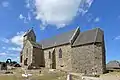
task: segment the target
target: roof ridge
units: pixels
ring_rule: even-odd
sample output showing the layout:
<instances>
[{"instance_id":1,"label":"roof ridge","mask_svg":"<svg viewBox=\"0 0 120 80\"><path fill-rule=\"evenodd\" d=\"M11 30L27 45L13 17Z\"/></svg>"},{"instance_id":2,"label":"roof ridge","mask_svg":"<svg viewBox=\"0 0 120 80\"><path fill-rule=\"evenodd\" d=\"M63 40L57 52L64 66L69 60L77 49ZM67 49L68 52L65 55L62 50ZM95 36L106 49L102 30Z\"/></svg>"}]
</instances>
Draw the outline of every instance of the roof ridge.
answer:
<instances>
[{"instance_id":1,"label":"roof ridge","mask_svg":"<svg viewBox=\"0 0 120 80\"><path fill-rule=\"evenodd\" d=\"M71 39L72 41L74 37L78 31L79 30L81 29L79 28L78 26L75 30L74 34L72 36L69 41L70 43L71 41Z\"/></svg>"}]
</instances>

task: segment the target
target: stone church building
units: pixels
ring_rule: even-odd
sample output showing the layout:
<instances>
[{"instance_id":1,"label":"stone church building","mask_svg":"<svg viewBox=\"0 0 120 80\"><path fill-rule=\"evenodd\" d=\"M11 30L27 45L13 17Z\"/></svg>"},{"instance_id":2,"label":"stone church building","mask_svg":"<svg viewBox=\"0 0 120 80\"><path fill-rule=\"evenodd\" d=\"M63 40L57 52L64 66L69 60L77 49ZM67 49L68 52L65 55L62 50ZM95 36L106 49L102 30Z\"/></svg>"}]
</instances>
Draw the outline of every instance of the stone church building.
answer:
<instances>
[{"instance_id":1,"label":"stone church building","mask_svg":"<svg viewBox=\"0 0 120 80\"><path fill-rule=\"evenodd\" d=\"M97 28L90 30L82 32L80 31L79 27L74 30L69 31L58 35L45 40L39 41L41 42L36 42L36 36L33 30L33 29L28 30L23 37L24 37L23 44L23 48L20 54L20 61L22 66L24 67L24 66L28 67L30 66L39 67L43 67L53 69L57 69L70 72L82 73L91 74L94 72L98 73L96 74L101 74L105 72L106 68L106 63L105 48L104 39L104 35L103 31L99 28Z\"/></svg>"}]
</instances>

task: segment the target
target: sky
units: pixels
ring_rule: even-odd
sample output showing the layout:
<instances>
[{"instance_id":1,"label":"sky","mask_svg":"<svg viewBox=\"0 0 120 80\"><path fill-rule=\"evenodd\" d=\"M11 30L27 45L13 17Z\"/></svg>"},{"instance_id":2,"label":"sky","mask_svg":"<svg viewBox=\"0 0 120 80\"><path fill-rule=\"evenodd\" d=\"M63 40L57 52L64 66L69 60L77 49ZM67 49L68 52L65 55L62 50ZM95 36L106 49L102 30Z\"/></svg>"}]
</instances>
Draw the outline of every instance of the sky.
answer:
<instances>
[{"instance_id":1,"label":"sky","mask_svg":"<svg viewBox=\"0 0 120 80\"><path fill-rule=\"evenodd\" d=\"M19 57L22 46L22 42L24 33L29 29L34 28L35 33L37 37L37 42L39 42L44 39L49 38L58 34L66 32L74 29L78 27L79 25L81 33L82 32L91 29L100 27L104 32L105 41L106 55L106 60L107 62L111 60L120 60L120 33L120 4L119 6L120 0L0 0L0 61L6 61L7 58L11 58L12 60L20 62L19 61Z\"/></svg>"}]
</instances>

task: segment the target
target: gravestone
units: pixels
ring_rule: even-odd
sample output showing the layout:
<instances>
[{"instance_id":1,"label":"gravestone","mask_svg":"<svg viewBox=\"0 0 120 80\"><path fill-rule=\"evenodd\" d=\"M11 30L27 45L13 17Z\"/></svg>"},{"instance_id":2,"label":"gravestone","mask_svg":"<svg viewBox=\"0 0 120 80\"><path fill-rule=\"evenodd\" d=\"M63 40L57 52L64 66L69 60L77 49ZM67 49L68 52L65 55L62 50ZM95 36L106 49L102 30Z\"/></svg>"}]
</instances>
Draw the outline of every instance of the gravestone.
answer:
<instances>
[{"instance_id":1,"label":"gravestone","mask_svg":"<svg viewBox=\"0 0 120 80\"><path fill-rule=\"evenodd\" d=\"M4 61L2 64L1 62L1 70L7 70L7 65Z\"/></svg>"}]
</instances>

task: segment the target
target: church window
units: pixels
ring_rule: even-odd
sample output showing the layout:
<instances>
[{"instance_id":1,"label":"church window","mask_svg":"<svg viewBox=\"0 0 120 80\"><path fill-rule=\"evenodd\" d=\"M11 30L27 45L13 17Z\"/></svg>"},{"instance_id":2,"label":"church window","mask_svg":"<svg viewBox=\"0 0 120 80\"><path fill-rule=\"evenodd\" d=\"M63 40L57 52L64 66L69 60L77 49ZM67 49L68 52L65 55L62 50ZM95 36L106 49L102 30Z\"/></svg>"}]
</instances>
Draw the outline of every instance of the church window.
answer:
<instances>
[{"instance_id":1,"label":"church window","mask_svg":"<svg viewBox=\"0 0 120 80\"><path fill-rule=\"evenodd\" d=\"M62 49L60 47L59 52L59 58L62 58Z\"/></svg>"},{"instance_id":2,"label":"church window","mask_svg":"<svg viewBox=\"0 0 120 80\"><path fill-rule=\"evenodd\" d=\"M22 54L20 57L20 61L22 64Z\"/></svg>"},{"instance_id":3,"label":"church window","mask_svg":"<svg viewBox=\"0 0 120 80\"><path fill-rule=\"evenodd\" d=\"M49 50L49 59L51 59L51 52Z\"/></svg>"},{"instance_id":4,"label":"church window","mask_svg":"<svg viewBox=\"0 0 120 80\"><path fill-rule=\"evenodd\" d=\"M24 61L24 65L26 65L27 67L28 63L27 65L28 61L28 59L27 57Z\"/></svg>"}]
</instances>

